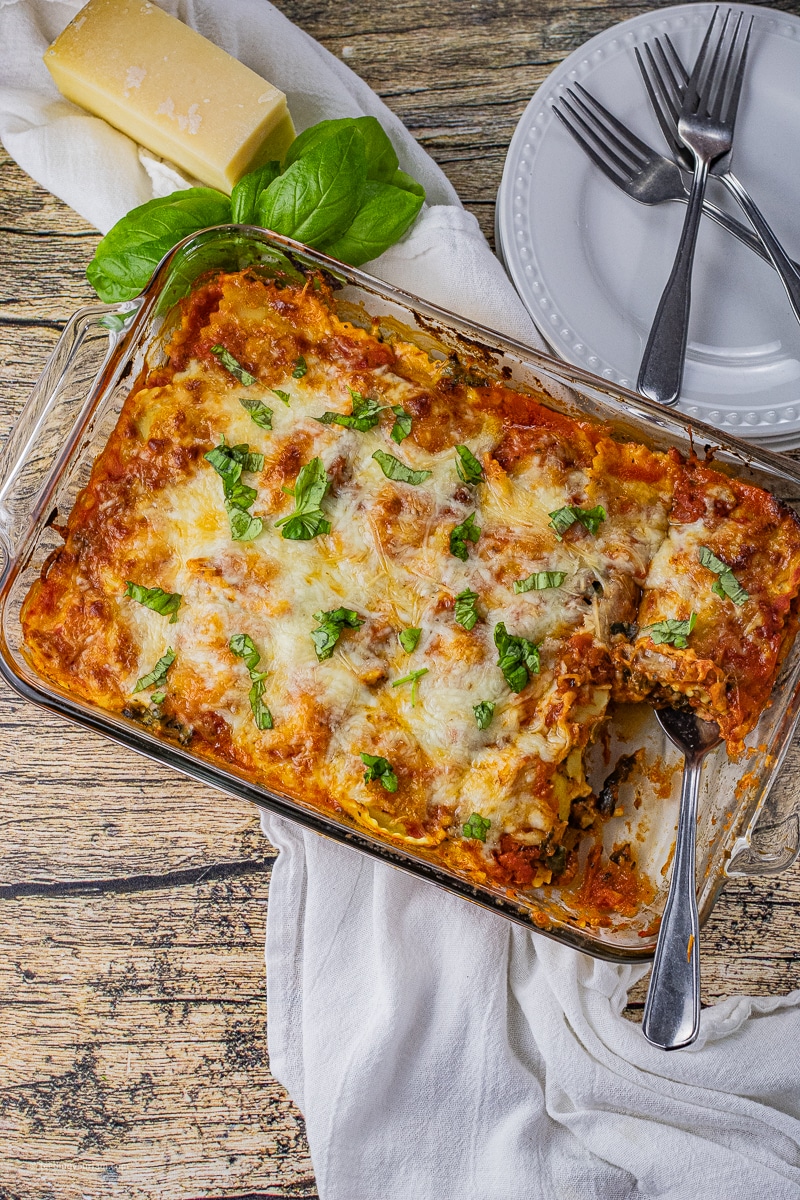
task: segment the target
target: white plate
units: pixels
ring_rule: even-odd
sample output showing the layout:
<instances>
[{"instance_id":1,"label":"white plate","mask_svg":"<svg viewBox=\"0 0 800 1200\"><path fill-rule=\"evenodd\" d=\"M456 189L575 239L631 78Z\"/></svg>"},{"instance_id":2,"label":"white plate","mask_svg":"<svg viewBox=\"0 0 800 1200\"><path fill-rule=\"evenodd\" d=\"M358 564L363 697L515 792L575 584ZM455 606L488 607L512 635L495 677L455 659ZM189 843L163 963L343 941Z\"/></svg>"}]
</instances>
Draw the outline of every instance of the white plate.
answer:
<instances>
[{"instance_id":1,"label":"white plate","mask_svg":"<svg viewBox=\"0 0 800 1200\"><path fill-rule=\"evenodd\" d=\"M552 112L551 104L576 79L650 145L667 153L634 59L633 47L660 33L669 32L685 62L692 63L715 6L699 2L640 15L599 34L557 67L530 101L512 139L498 196L497 241L509 274L541 331L556 353L616 382L634 387L650 324L672 264L685 209L681 204L643 207L620 191L593 165ZM800 443L800 331L776 272L723 230L703 219L696 254L688 348L680 410L728 431L783 450ZM791 254L800 260L800 19L762 7L734 5L755 18L736 130L732 165ZM720 184L712 180L708 194L729 212L737 211Z\"/></svg>"}]
</instances>

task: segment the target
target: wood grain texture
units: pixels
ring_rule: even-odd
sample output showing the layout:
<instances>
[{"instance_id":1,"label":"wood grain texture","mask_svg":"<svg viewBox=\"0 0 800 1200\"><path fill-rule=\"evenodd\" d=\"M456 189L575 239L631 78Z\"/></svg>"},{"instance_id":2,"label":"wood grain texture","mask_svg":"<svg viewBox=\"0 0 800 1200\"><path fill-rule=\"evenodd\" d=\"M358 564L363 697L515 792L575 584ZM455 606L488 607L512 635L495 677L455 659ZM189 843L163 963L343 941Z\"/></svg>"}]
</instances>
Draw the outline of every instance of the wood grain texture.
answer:
<instances>
[{"instance_id":1,"label":"wood grain texture","mask_svg":"<svg viewBox=\"0 0 800 1200\"><path fill-rule=\"evenodd\" d=\"M263 937L272 849L261 836L254 810L36 710L1 688L0 729L5 750L0 766L0 1200L191 1200L196 1197L315 1196L313 1176L300 1116L269 1072L265 1055ZM491 240L495 199L508 143L528 99L556 63L591 36L648 6L587 0L566 4L547 0L397 1L386 11L349 0L278 0L279 7L373 86L445 170ZM95 299L83 275L98 236L82 219L28 177L0 151L0 436L5 436L71 312ZM732 994L779 994L800 986L800 871L796 868L777 879L729 884L703 936L704 1002ZM632 992L629 1016L640 1014L647 980ZM784 769L800 780L800 743ZM800 1L773 6L800 15Z\"/></svg>"}]
</instances>

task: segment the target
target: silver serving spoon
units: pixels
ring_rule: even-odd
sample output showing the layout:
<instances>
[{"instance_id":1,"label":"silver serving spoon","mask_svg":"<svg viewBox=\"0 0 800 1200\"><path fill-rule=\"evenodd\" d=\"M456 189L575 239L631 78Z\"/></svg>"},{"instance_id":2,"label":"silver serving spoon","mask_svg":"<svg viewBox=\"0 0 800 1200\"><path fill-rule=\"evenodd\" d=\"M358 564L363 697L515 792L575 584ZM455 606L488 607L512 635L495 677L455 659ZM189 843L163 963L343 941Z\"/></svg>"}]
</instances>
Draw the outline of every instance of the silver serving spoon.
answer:
<instances>
[{"instance_id":1,"label":"silver serving spoon","mask_svg":"<svg viewBox=\"0 0 800 1200\"><path fill-rule=\"evenodd\" d=\"M642 1025L644 1036L653 1044L663 1049L681 1048L693 1043L699 1031L700 998L699 923L696 896L695 850L699 785L704 756L721 741L717 723L700 720L693 711L667 708L656 710L655 715L666 734L685 756L672 878L659 933Z\"/></svg>"}]
</instances>

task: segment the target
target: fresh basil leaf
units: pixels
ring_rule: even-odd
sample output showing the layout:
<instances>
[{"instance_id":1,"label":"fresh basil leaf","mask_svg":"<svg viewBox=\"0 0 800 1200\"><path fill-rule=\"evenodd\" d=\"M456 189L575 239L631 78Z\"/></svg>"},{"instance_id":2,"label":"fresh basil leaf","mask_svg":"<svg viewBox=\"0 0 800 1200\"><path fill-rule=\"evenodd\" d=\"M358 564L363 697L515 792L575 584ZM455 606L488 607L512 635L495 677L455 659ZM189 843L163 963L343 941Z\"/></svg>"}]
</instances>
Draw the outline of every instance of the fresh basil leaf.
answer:
<instances>
[{"instance_id":1,"label":"fresh basil leaf","mask_svg":"<svg viewBox=\"0 0 800 1200\"><path fill-rule=\"evenodd\" d=\"M373 428L379 423L380 415L384 410L385 406L381 406L375 398L366 397L349 388L352 400L352 409L351 414L343 414L327 411L321 417L313 418L324 425L336 424L362 432L366 432Z\"/></svg>"},{"instance_id":2,"label":"fresh basil leaf","mask_svg":"<svg viewBox=\"0 0 800 1200\"><path fill-rule=\"evenodd\" d=\"M600 523L606 519L607 515L605 509L599 505L589 510L576 506L567 506L550 513L550 524L556 535L557 540L561 541L563 533L575 523L578 522L594 536L598 533Z\"/></svg>"},{"instance_id":3,"label":"fresh basil leaf","mask_svg":"<svg viewBox=\"0 0 800 1200\"><path fill-rule=\"evenodd\" d=\"M210 348L210 352L218 358L222 366L240 382L245 387L251 386L257 382L256 378L242 367L231 353L223 345L217 344Z\"/></svg>"},{"instance_id":4,"label":"fresh basil leaf","mask_svg":"<svg viewBox=\"0 0 800 1200\"><path fill-rule=\"evenodd\" d=\"M552 572L535 572L523 579L515 580L513 584L513 591L518 594L528 592L532 590L542 590L561 587L567 574L561 571Z\"/></svg>"},{"instance_id":5,"label":"fresh basil leaf","mask_svg":"<svg viewBox=\"0 0 800 1200\"><path fill-rule=\"evenodd\" d=\"M177 612L181 604L182 596L177 593L169 593L158 587L150 588L126 580L126 596L162 615L171 614L170 623L175 623L177 619Z\"/></svg>"},{"instance_id":6,"label":"fresh basil leaf","mask_svg":"<svg viewBox=\"0 0 800 1200\"><path fill-rule=\"evenodd\" d=\"M463 837L471 839L476 839L485 842L487 833L491 825L491 820L483 817L477 813L473 813L463 827Z\"/></svg>"},{"instance_id":7,"label":"fresh basil leaf","mask_svg":"<svg viewBox=\"0 0 800 1200\"><path fill-rule=\"evenodd\" d=\"M483 471L480 463L466 445L456 445L455 449L457 453L456 467L459 478L465 483L476 484L483 480Z\"/></svg>"},{"instance_id":8,"label":"fresh basil leaf","mask_svg":"<svg viewBox=\"0 0 800 1200\"><path fill-rule=\"evenodd\" d=\"M424 202L426 194L424 187L411 176L398 167L389 182L396 187L410 192L421 197Z\"/></svg>"},{"instance_id":9,"label":"fresh basil leaf","mask_svg":"<svg viewBox=\"0 0 800 1200\"><path fill-rule=\"evenodd\" d=\"M398 779L390 763L385 758L361 752L360 756L363 763L368 768L364 775L364 782L370 782L377 779L388 792L396 792L398 788Z\"/></svg>"},{"instance_id":10,"label":"fresh basil leaf","mask_svg":"<svg viewBox=\"0 0 800 1200\"><path fill-rule=\"evenodd\" d=\"M231 222L235 224L246 224L251 225L257 223L257 202L260 195L280 174L280 162L271 161L243 176L234 187L231 194Z\"/></svg>"},{"instance_id":11,"label":"fresh basil leaf","mask_svg":"<svg viewBox=\"0 0 800 1200\"><path fill-rule=\"evenodd\" d=\"M265 228L320 248L338 239L352 222L360 206L366 180L366 158L364 138L358 129L345 127L303 153L302 157L293 162L261 195L258 202L258 221Z\"/></svg>"},{"instance_id":12,"label":"fresh basil leaf","mask_svg":"<svg viewBox=\"0 0 800 1200\"><path fill-rule=\"evenodd\" d=\"M670 644L680 649L685 649L688 645L688 638L696 624L697 614L692 612L689 619L684 620L674 619L668 619L642 628L641 633L647 633L655 645L664 644Z\"/></svg>"},{"instance_id":13,"label":"fresh basil leaf","mask_svg":"<svg viewBox=\"0 0 800 1200\"><path fill-rule=\"evenodd\" d=\"M290 407L291 398L290 394L279 389L271 388L270 391L275 395L288 407Z\"/></svg>"},{"instance_id":14,"label":"fresh basil leaf","mask_svg":"<svg viewBox=\"0 0 800 1200\"><path fill-rule=\"evenodd\" d=\"M260 661L260 655L249 635L243 634L235 634L230 638L229 647L232 653L243 660L250 676L251 684L248 697L256 725L259 730L268 730L273 728L272 714L262 699L265 689L266 672L259 672L257 668Z\"/></svg>"},{"instance_id":15,"label":"fresh basil leaf","mask_svg":"<svg viewBox=\"0 0 800 1200\"><path fill-rule=\"evenodd\" d=\"M710 551L711 550L704 546L699 548L699 559L701 564L718 575L718 579L712 586L712 591L724 599L727 595L737 607L743 605L750 597L748 593L739 582L730 567Z\"/></svg>"},{"instance_id":16,"label":"fresh basil leaf","mask_svg":"<svg viewBox=\"0 0 800 1200\"><path fill-rule=\"evenodd\" d=\"M251 541L260 535L263 529L263 521L258 517L253 516L242 508L231 504L225 504L228 513L232 539L238 541Z\"/></svg>"},{"instance_id":17,"label":"fresh basil leaf","mask_svg":"<svg viewBox=\"0 0 800 1200\"><path fill-rule=\"evenodd\" d=\"M261 428L268 430L272 430L272 424L273 410L266 406L262 401L240 397L239 399L242 406L249 414L254 423Z\"/></svg>"},{"instance_id":18,"label":"fresh basil leaf","mask_svg":"<svg viewBox=\"0 0 800 1200\"><path fill-rule=\"evenodd\" d=\"M257 496L256 490L248 485L244 484L239 480L231 484L225 490L225 498L226 504L234 508L244 509L250 507L254 502Z\"/></svg>"},{"instance_id":19,"label":"fresh basil leaf","mask_svg":"<svg viewBox=\"0 0 800 1200\"><path fill-rule=\"evenodd\" d=\"M146 286L159 262L184 237L201 229L230 222L231 209L228 197L214 189L201 187L177 191L168 196L155 198L133 209L117 222L99 243L86 272L88 280L103 301L107 303L135 298Z\"/></svg>"},{"instance_id":20,"label":"fresh basil leaf","mask_svg":"<svg viewBox=\"0 0 800 1200\"><path fill-rule=\"evenodd\" d=\"M478 728L481 730L487 729L493 719L495 707L494 703L487 701L483 701L473 706L473 711Z\"/></svg>"},{"instance_id":21,"label":"fresh basil leaf","mask_svg":"<svg viewBox=\"0 0 800 1200\"><path fill-rule=\"evenodd\" d=\"M411 654L416 648L419 642L421 634L421 628L409 627L399 633L398 637L401 645L406 653Z\"/></svg>"},{"instance_id":22,"label":"fresh basil leaf","mask_svg":"<svg viewBox=\"0 0 800 1200\"><path fill-rule=\"evenodd\" d=\"M498 652L498 664L510 689L517 694L527 686L531 674L538 674L540 669L539 650L536 644L523 637L508 634L504 623L500 622L494 629L494 639Z\"/></svg>"},{"instance_id":23,"label":"fresh basil leaf","mask_svg":"<svg viewBox=\"0 0 800 1200\"><path fill-rule=\"evenodd\" d=\"M364 618L360 617L356 611L341 607L335 610L314 612L314 620L320 624L311 634L318 660L322 662L331 657L333 650L345 628L358 629L364 622Z\"/></svg>"},{"instance_id":24,"label":"fresh basil leaf","mask_svg":"<svg viewBox=\"0 0 800 1200\"><path fill-rule=\"evenodd\" d=\"M283 488L286 492L295 497L295 511L275 523L277 528L283 526L282 535L287 540L309 540L321 534L329 534L331 527L329 521L325 518L320 506L329 486L329 481L324 467L320 459L316 457L303 467L299 474L293 489Z\"/></svg>"},{"instance_id":25,"label":"fresh basil leaf","mask_svg":"<svg viewBox=\"0 0 800 1200\"><path fill-rule=\"evenodd\" d=\"M248 696L256 727L261 731L273 729L274 723L271 712L262 699L265 688L264 679L258 679L252 685L249 691Z\"/></svg>"},{"instance_id":26,"label":"fresh basil leaf","mask_svg":"<svg viewBox=\"0 0 800 1200\"><path fill-rule=\"evenodd\" d=\"M246 511L257 498L257 491L250 486L242 483L240 479L243 472L257 472L263 468L264 456L259 452L250 451L248 443L229 446L223 441L204 456L223 480L223 494L233 540L248 541L255 539L263 530L263 521Z\"/></svg>"},{"instance_id":27,"label":"fresh basil leaf","mask_svg":"<svg viewBox=\"0 0 800 1200\"><path fill-rule=\"evenodd\" d=\"M169 647L166 652L158 661L152 671L136 681L133 694L151 687L161 687L166 682L167 672L175 660L177 654ZM153 697L154 702L159 702Z\"/></svg>"},{"instance_id":28,"label":"fresh basil leaf","mask_svg":"<svg viewBox=\"0 0 800 1200\"><path fill-rule=\"evenodd\" d=\"M165 689L151 694L150 703L151 705L156 706L160 705L165 700L167 693Z\"/></svg>"},{"instance_id":29,"label":"fresh basil leaf","mask_svg":"<svg viewBox=\"0 0 800 1200\"><path fill-rule=\"evenodd\" d=\"M404 410L401 405L394 405L390 407L396 419L393 424L390 435L392 440L399 445L406 437L410 435L412 427L412 420L411 415Z\"/></svg>"},{"instance_id":30,"label":"fresh basil leaf","mask_svg":"<svg viewBox=\"0 0 800 1200\"><path fill-rule=\"evenodd\" d=\"M294 163L316 151L323 142L346 130L356 129L363 137L367 178L388 181L392 180L398 168L398 159L390 140L375 117L366 117L332 119L319 122L299 135L288 149L283 161L284 171Z\"/></svg>"},{"instance_id":31,"label":"fresh basil leaf","mask_svg":"<svg viewBox=\"0 0 800 1200\"><path fill-rule=\"evenodd\" d=\"M360 207L344 231L321 248L329 255L351 265L359 266L378 257L399 240L415 220L423 203L422 197L396 187L388 183L368 180L364 186Z\"/></svg>"},{"instance_id":32,"label":"fresh basil leaf","mask_svg":"<svg viewBox=\"0 0 800 1200\"><path fill-rule=\"evenodd\" d=\"M418 689L418 681L430 670L427 668L421 668L410 672L406 675L392 683L393 688L403 685L407 683L411 683L411 692L410 696L411 702L411 706L415 708Z\"/></svg>"},{"instance_id":33,"label":"fresh basil leaf","mask_svg":"<svg viewBox=\"0 0 800 1200\"><path fill-rule=\"evenodd\" d=\"M478 619L478 614L475 606L478 598L478 594L467 589L457 595L454 610L455 620L469 632L473 629Z\"/></svg>"},{"instance_id":34,"label":"fresh basil leaf","mask_svg":"<svg viewBox=\"0 0 800 1200\"><path fill-rule=\"evenodd\" d=\"M475 522L475 512L463 522L453 528L450 533L449 540L450 553L463 561L467 561L468 557L467 542L477 543L480 536L480 529Z\"/></svg>"},{"instance_id":35,"label":"fresh basil leaf","mask_svg":"<svg viewBox=\"0 0 800 1200\"><path fill-rule=\"evenodd\" d=\"M230 638L229 647L233 654L243 659L248 671L254 671L258 665L260 659L260 655L249 635L243 634L235 634Z\"/></svg>"},{"instance_id":36,"label":"fresh basil leaf","mask_svg":"<svg viewBox=\"0 0 800 1200\"><path fill-rule=\"evenodd\" d=\"M296 379L301 379L307 374L307 364L305 358L301 355L296 359L294 368L292 372L292 377Z\"/></svg>"},{"instance_id":37,"label":"fresh basil leaf","mask_svg":"<svg viewBox=\"0 0 800 1200\"><path fill-rule=\"evenodd\" d=\"M433 474L431 470L414 470L393 456L381 450L376 450L371 457L376 461L387 478L416 486L421 484Z\"/></svg>"}]
</instances>

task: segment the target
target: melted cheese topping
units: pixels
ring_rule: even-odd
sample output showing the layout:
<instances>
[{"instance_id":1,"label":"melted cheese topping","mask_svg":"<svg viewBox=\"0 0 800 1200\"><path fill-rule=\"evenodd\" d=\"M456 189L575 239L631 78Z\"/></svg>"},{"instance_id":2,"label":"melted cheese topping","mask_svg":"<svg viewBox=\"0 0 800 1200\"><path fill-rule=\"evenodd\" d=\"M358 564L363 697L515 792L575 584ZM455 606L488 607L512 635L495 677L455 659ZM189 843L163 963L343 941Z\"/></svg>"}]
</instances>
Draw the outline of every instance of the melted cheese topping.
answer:
<instances>
[{"instance_id":1,"label":"melted cheese topping","mask_svg":"<svg viewBox=\"0 0 800 1200\"><path fill-rule=\"evenodd\" d=\"M65 542L25 601L23 620L29 653L38 670L85 699L127 714L273 790L344 815L382 837L425 849L475 879L518 883L520 855L534 884L550 880L552 855L565 840L574 801L591 802L582 753L606 716L609 700L684 695L737 744L764 704L793 622L791 610L800 587L800 537L792 516L767 495L694 463L615 441L601 426L569 419L496 382L474 387L455 362L436 362L410 343L389 343L338 319L325 285L281 286L244 273L219 277L189 298L166 366L133 390L69 520ZM258 493L250 509L264 527L253 541L233 540L220 477L204 456L224 441L263 455L263 467L242 477ZM331 486L321 505L331 531L306 541L287 540L277 522L295 510L292 489L302 468L318 457ZM539 647L540 670L515 694L500 669L494 635L499 623ZM696 557L701 544L731 563L752 597L742 609L710 592L714 579ZM258 729L251 704L249 667L229 649L237 633L253 639L273 728ZM343 607L360 615L359 628L345 627L329 659L319 662L311 636L319 613ZM375 427L362 432L317 420L326 410L350 415L354 391L384 408ZM686 618L699 615L689 650L654 645L644 628L660 620ZM126 581L181 594L176 622L126 596ZM607 513L594 534L578 520L558 537L549 514L565 506L599 507ZM380 450L430 476L417 486L388 479L372 456ZM169 648L176 653L159 701L134 688ZM450 552L450 533L473 514L481 533L463 560ZM398 779L396 792L366 778L361 752L385 758ZM466 485L456 472L457 444L466 444L482 466L482 481ZM455 620L455 597L467 589L477 594L478 621L469 632ZM513 584L535 572L563 572L559 587L516 593ZM220 344L258 381L245 388L211 351ZM240 402L246 399L272 408L272 430L261 429ZM412 417L412 434L395 445L393 405ZM463 833L474 813L488 822L485 844ZM417 648L406 654L398 635L410 626L421 630ZM493 720L482 731L472 709L484 701L494 706ZM758 642L758 654L740 652L746 640ZM758 677L749 707L739 699ZM419 680L392 686L413 670Z\"/></svg>"}]
</instances>

